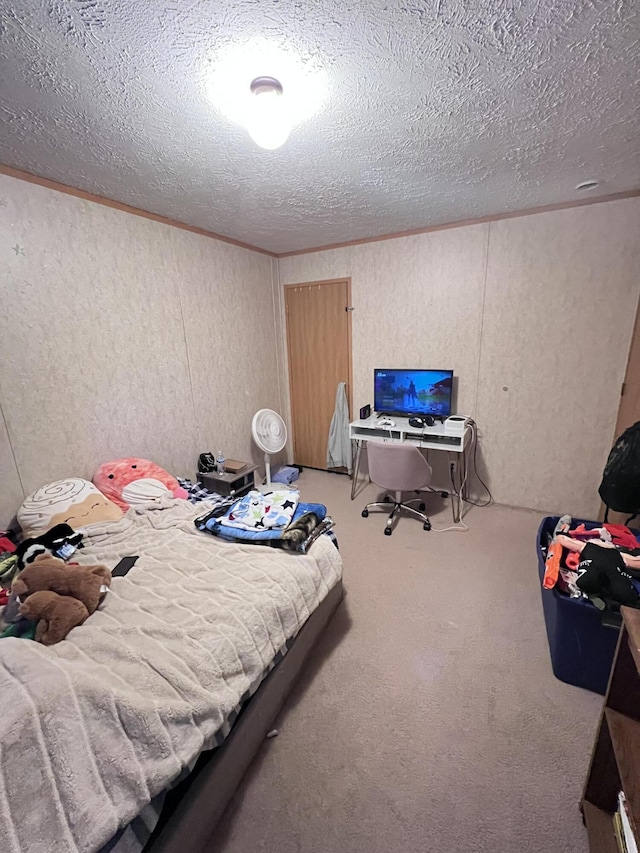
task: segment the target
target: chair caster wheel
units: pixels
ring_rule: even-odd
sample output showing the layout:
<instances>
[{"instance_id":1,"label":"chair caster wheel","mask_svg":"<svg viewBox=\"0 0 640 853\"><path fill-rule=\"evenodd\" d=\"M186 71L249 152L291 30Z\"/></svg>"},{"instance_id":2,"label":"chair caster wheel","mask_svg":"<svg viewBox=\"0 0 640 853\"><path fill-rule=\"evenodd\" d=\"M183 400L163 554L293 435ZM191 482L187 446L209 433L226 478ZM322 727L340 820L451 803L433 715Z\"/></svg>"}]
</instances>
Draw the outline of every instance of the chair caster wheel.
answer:
<instances>
[{"instance_id":1,"label":"chair caster wheel","mask_svg":"<svg viewBox=\"0 0 640 853\"><path fill-rule=\"evenodd\" d=\"M426 521L423 525L423 529L426 531L430 531L431 529L431 525L430 521Z\"/></svg>"},{"instance_id":2,"label":"chair caster wheel","mask_svg":"<svg viewBox=\"0 0 640 853\"><path fill-rule=\"evenodd\" d=\"M364 509L363 509L361 513L362 517L366 518L369 516L369 512L366 508Z\"/></svg>"},{"instance_id":3,"label":"chair caster wheel","mask_svg":"<svg viewBox=\"0 0 640 853\"><path fill-rule=\"evenodd\" d=\"M424 502L423 502L419 504L419 510L420 512L424 512L426 507Z\"/></svg>"},{"instance_id":4,"label":"chair caster wheel","mask_svg":"<svg viewBox=\"0 0 640 853\"><path fill-rule=\"evenodd\" d=\"M392 528L389 528L385 527L384 534L388 536L392 535Z\"/></svg>"}]
</instances>

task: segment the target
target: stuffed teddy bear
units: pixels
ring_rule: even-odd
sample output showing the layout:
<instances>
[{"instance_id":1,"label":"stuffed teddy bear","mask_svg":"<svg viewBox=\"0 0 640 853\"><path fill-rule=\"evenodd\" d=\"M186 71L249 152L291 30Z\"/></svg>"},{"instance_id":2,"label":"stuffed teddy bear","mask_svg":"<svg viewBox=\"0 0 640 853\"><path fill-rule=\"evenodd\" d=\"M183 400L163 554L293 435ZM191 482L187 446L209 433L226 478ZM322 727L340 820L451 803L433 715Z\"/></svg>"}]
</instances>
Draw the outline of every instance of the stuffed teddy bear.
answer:
<instances>
[{"instance_id":1,"label":"stuffed teddy bear","mask_svg":"<svg viewBox=\"0 0 640 853\"><path fill-rule=\"evenodd\" d=\"M79 600L66 595L62 595L50 590L41 590L29 595L25 602L20 605L20 613L29 620L38 622L35 633L35 640L45 645L52 645L65 638L71 629L83 623L88 618L89 613L85 605Z\"/></svg>"},{"instance_id":2,"label":"stuffed teddy bear","mask_svg":"<svg viewBox=\"0 0 640 853\"><path fill-rule=\"evenodd\" d=\"M22 605L34 593L42 591L53 591L60 595L78 599L85 607L89 615L96 610L105 592L103 588L111 584L111 574L105 565L86 566L82 565L68 565L62 560L45 554L39 556L21 572L12 585L12 592L19 596Z\"/></svg>"}]
</instances>

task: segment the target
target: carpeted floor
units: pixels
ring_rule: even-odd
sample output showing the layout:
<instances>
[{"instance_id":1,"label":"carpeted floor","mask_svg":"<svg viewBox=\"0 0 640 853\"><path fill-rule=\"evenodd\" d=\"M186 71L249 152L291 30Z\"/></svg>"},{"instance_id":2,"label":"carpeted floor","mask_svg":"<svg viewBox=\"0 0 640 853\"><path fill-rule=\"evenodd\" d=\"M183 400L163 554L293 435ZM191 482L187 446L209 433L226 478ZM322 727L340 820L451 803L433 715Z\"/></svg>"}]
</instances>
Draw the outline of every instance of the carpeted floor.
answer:
<instances>
[{"instance_id":1,"label":"carpeted floor","mask_svg":"<svg viewBox=\"0 0 640 853\"><path fill-rule=\"evenodd\" d=\"M299 483L304 497L326 503L337 522L347 597L324 636L308 668L277 722L280 736L266 742L228 810L210 849L222 853L273 851L279 853L490 853L586 853L589 845L577 810L602 698L559 681L552 675L542 613L534 550L539 514L501 507L471 510L467 516L470 532L426 533L419 522L403 517L392 537L383 536L383 516L360 517L362 506L379 492L369 485L353 503L349 500L350 483L345 476L305 470ZM435 496L427 506L436 527L451 525L449 506Z\"/></svg>"}]
</instances>

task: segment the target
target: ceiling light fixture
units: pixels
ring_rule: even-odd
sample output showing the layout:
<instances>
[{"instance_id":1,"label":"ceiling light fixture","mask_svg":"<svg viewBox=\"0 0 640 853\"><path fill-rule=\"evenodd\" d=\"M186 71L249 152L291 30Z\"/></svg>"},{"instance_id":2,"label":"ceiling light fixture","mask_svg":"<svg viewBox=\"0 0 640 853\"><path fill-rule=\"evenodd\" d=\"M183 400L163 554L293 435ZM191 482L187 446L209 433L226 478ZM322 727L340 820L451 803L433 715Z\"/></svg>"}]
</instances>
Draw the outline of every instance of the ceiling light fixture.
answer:
<instances>
[{"instance_id":1,"label":"ceiling light fixture","mask_svg":"<svg viewBox=\"0 0 640 853\"><path fill-rule=\"evenodd\" d=\"M327 77L326 72L311 50L306 50L303 57L283 41L277 42L263 38L252 38L239 42L234 41L217 49L207 66L204 76L206 92L218 113L226 119L242 127L244 132L248 129L259 146L265 139L258 128L271 127L269 148L278 147L274 143L283 144L287 137L285 126L289 132L306 122L320 111L328 98ZM257 82L265 80L264 74L268 71L268 86ZM278 141L274 130L274 126L279 126Z\"/></svg>"},{"instance_id":2,"label":"ceiling light fixture","mask_svg":"<svg viewBox=\"0 0 640 853\"><path fill-rule=\"evenodd\" d=\"M256 144L265 149L272 150L279 148L287 139L291 130L291 122L287 109L287 104L283 96L283 86L276 78L265 76L254 78L250 85L252 101L247 118L247 128L250 135Z\"/></svg>"},{"instance_id":3,"label":"ceiling light fixture","mask_svg":"<svg viewBox=\"0 0 640 853\"><path fill-rule=\"evenodd\" d=\"M589 179L578 184L574 189L581 191L595 189L598 185L598 181L594 179Z\"/></svg>"}]
</instances>

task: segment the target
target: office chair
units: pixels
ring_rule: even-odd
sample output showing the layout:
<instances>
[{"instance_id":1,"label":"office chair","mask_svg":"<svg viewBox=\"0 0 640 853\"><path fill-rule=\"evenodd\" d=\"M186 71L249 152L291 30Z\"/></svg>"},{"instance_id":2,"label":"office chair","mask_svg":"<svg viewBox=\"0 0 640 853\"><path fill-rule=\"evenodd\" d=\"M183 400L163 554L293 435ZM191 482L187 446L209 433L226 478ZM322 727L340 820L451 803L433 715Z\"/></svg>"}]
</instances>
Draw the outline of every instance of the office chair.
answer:
<instances>
[{"instance_id":1,"label":"office chair","mask_svg":"<svg viewBox=\"0 0 640 853\"><path fill-rule=\"evenodd\" d=\"M367 450L369 473L371 481L386 490L395 492L395 500L386 495L383 501L368 503L362 511L362 517L368 517L370 508L393 507L384 530L385 535L391 535L394 527L394 520L400 511L408 512L423 520L423 530L431 530L431 522L424 512L426 506L419 497L402 502L402 492L418 491L429 485L432 475L432 470L420 450L413 444L367 441ZM418 510L409 505L419 502Z\"/></svg>"}]
</instances>

